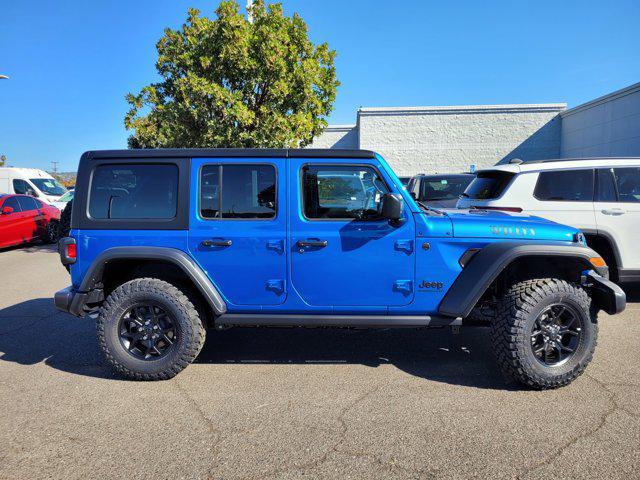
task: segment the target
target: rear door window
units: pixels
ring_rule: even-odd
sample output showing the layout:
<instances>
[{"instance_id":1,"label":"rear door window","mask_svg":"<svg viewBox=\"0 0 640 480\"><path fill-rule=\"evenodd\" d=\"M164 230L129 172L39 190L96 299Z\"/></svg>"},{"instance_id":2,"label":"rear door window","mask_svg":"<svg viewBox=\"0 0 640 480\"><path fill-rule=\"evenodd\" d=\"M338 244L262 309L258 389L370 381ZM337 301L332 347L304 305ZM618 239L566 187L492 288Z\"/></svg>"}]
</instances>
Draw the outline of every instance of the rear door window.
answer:
<instances>
[{"instance_id":1,"label":"rear door window","mask_svg":"<svg viewBox=\"0 0 640 480\"><path fill-rule=\"evenodd\" d=\"M21 197L17 197L19 202L21 206L22 211L30 211L37 210L39 207L34 198L26 196L19 196Z\"/></svg>"},{"instance_id":2,"label":"rear door window","mask_svg":"<svg viewBox=\"0 0 640 480\"><path fill-rule=\"evenodd\" d=\"M202 167L200 185L200 214L204 219L271 219L276 217L276 168L272 165L249 164L245 165L224 164L226 165L206 165Z\"/></svg>"},{"instance_id":3,"label":"rear door window","mask_svg":"<svg viewBox=\"0 0 640 480\"><path fill-rule=\"evenodd\" d=\"M175 217L177 212L178 176L178 169L176 165L170 164L117 164L112 165L102 165L95 168L91 182L89 201L89 215L95 219L170 219Z\"/></svg>"},{"instance_id":4,"label":"rear door window","mask_svg":"<svg viewBox=\"0 0 640 480\"><path fill-rule=\"evenodd\" d=\"M614 168L613 172L615 179L615 185L617 189L618 197L618 202L629 203L636 203L640 202L640 167L631 167L629 168Z\"/></svg>"},{"instance_id":5,"label":"rear door window","mask_svg":"<svg viewBox=\"0 0 640 480\"><path fill-rule=\"evenodd\" d=\"M515 174L510 172L498 171L489 171L485 172L479 172L476 177L466 189L461 196L478 200L486 200L498 198L504 191L511 181Z\"/></svg>"},{"instance_id":6,"label":"rear door window","mask_svg":"<svg viewBox=\"0 0 640 480\"><path fill-rule=\"evenodd\" d=\"M591 168L584 170L574 170L552 171L540 172L534 192L534 197L542 201L561 201L584 202L592 202L594 197L594 172Z\"/></svg>"}]
</instances>

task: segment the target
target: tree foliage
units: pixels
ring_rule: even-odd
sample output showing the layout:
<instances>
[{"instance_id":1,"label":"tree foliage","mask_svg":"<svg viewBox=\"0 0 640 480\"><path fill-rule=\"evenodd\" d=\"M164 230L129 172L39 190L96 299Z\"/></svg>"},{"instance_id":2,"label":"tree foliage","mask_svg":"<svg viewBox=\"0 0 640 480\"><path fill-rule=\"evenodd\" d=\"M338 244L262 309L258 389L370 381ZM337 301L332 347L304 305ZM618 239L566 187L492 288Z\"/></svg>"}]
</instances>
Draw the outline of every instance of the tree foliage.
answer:
<instances>
[{"instance_id":1,"label":"tree foliage","mask_svg":"<svg viewBox=\"0 0 640 480\"><path fill-rule=\"evenodd\" d=\"M252 9L253 22L249 22L241 13L237 1L229 0L221 3L216 11L217 19L203 17L197 9L189 9L187 21L180 30L167 29L157 44L158 58L156 65L161 81L146 86L137 94L126 95L130 108L125 118L125 127L134 131L128 142L130 148L191 147L255 147L278 148L305 146L326 127L326 117L331 111L338 84L334 64L335 52L325 43L315 45L308 39L306 23L296 14L286 18L280 3L265 5L264 0L256 0Z\"/></svg>"},{"instance_id":2,"label":"tree foliage","mask_svg":"<svg viewBox=\"0 0 640 480\"><path fill-rule=\"evenodd\" d=\"M0 167L4 166L6 162L6 155L2 154L1 156L0 154Z\"/></svg>"}]
</instances>

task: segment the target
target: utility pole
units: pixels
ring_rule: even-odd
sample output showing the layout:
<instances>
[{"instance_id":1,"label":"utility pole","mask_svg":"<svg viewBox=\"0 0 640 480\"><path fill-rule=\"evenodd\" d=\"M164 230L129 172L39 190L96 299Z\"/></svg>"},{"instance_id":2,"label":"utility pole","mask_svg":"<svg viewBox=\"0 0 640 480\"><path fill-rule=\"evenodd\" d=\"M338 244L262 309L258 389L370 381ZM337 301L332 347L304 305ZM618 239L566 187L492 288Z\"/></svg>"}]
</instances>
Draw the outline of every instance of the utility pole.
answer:
<instances>
[{"instance_id":1,"label":"utility pole","mask_svg":"<svg viewBox=\"0 0 640 480\"><path fill-rule=\"evenodd\" d=\"M253 4L253 0L247 0L246 6L247 14L247 19L249 23L253 23L253 15L252 10Z\"/></svg>"},{"instance_id":2,"label":"utility pole","mask_svg":"<svg viewBox=\"0 0 640 480\"><path fill-rule=\"evenodd\" d=\"M59 161L51 161L52 165L52 169L53 173L57 173L57 168Z\"/></svg>"}]
</instances>

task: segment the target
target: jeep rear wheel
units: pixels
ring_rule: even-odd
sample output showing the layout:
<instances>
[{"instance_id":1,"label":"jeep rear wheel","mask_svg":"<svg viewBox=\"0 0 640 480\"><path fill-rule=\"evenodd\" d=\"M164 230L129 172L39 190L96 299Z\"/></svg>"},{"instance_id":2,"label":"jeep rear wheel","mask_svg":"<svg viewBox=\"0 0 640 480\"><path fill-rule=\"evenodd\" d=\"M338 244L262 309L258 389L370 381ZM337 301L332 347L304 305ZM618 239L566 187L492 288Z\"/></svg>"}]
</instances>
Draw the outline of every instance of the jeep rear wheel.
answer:
<instances>
[{"instance_id":1,"label":"jeep rear wheel","mask_svg":"<svg viewBox=\"0 0 640 480\"><path fill-rule=\"evenodd\" d=\"M97 322L97 331L99 343L107 360L118 373L135 380L159 380L171 378L188 366L196 357L204 344L205 332L202 322L194 305L184 293L174 286L162 280L150 278L133 279L117 288L106 299L101 309Z\"/></svg>"},{"instance_id":2,"label":"jeep rear wheel","mask_svg":"<svg viewBox=\"0 0 640 480\"><path fill-rule=\"evenodd\" d=\"M505 373L516 380L533 388L541 389L556 388L570 383L582 373L592 359L597 340L596 312L586 291L579 286L559 279L537 279L524 281L513 285L502 298L498 305L496 316L491 328L491 337L498 362Z\"/></svg>"}]
</instances>

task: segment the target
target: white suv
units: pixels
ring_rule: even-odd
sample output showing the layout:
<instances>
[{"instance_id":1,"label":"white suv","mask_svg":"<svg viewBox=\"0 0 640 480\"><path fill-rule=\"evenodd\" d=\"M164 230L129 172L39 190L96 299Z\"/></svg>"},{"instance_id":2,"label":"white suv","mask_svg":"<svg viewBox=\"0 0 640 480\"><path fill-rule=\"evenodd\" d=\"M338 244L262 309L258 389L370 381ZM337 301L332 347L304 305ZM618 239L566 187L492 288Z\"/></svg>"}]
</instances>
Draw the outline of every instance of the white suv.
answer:
<instances>
[{"instance_id":1,"label":"white suv","mask_svg":"<svg viewBox=\"0 0 640 480\"><path fill-rule=\"evenodd\" d=\"M609 265L611 278L615 281L640 281L640 158L594 158L529 161L524 163L518 160L479 171L476 178L466 189L457 204L457 208L477 208L521 212L542 217L579 228L583 231L590 246L603 256Z\"/></svg>"}]
</instances>

